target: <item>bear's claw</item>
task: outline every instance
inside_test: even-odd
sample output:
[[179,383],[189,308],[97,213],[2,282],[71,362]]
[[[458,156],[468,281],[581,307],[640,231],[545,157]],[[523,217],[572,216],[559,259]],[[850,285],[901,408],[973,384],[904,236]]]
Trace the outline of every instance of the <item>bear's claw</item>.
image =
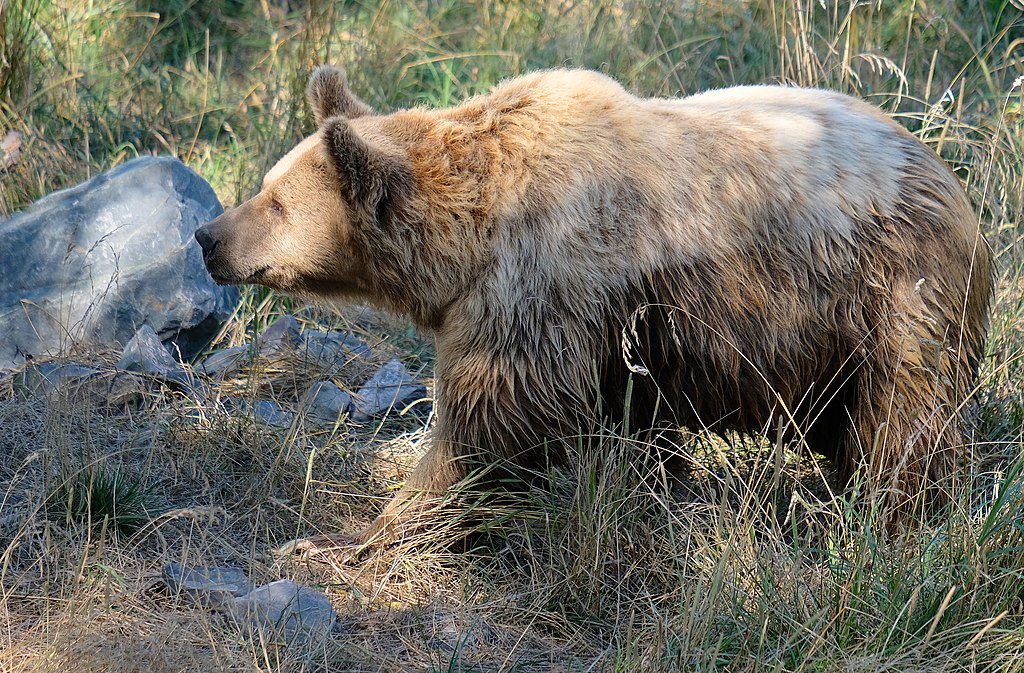
[[337,562],[348,564],[357,561],[365,551],[366,546],[354,541],[349,537],[326,535],[292,540],[274,549],[272,553],[275,558],[281,560],[297,559],[303,561],[316,560],[328,560],[333,565]]

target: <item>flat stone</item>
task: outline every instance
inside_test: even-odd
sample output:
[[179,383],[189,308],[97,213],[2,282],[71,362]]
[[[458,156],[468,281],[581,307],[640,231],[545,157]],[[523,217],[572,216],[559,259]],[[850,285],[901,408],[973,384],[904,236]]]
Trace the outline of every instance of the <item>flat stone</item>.
[[194,369],[212,379],[222,379],[239,370],[246,361],[251,353],[250,346],[236,346],[216,351],[195,365]]
[[27,368],[15,380],[15,389],[28,396],[54,397],[61,396],[72,402],[94,408],[122,408],[143,403],[160,390],[161,384],[152,377],[142,376],[134,372],[111,370],[100,370],[74,363],[63,364],[48,362]]
[[325,380],[313,384],[299,401],[299,410],[308,418],[318,421],[331,424],[336,423],[341,415],[350,411],[352,400],[351,396],[329,380]]
[[300,325],[296,319],[289,315],[285,315],[263,331],[257,339],[260,353],[266,355],[293,349],[300,344],[302,337]]
[[71,384],[78,384],[87,379],[101,373],[98,369],[74,363],[64,363],[46,362],[28,368],[20,374],[16,382],[19,388],[29,393],[47,395],[64,388]]
[[180,368],[163,374],[163,380],[170,388],[188,396],[198,402],[204,402],[207,398],[207,391],[202,381],[191,373]]
[[162,569],[162,579],[172,595],[181,596],[206,607],[218,608],[230,600],[247,594],[253,589],[253,585],[243,570],[232,567],[188,567],[172,561]]
[[271,426],[283,428],[289,427],[294,417],[294,415],[286,411],[276,402],[269,400],[259,400],[251,405],[244,405],[246,408],[251,407],[254,418],[258,421]]
[[413,401],[426,396],[426,386],[417,382],[398,359],[392,359],[380,368],[368,382],[359,390],[353,403],[353,420],[364,421],[394,408],[400,410]]
[[134,373],[119,371],[107,372],[100,376],[88,379],[81,392],[87,395],[91,395],[96,404],[110,408],[122,408],[139,404],[152,396],[155,387],[152,380],[148,381]]
[[351,335],[339,332],[310,331],[303,334],[302,344],[298,347],[300,356],[309,364],[331,371],[337,370],[355,358],[363,358],[372,355],[371,349],[359,339]]

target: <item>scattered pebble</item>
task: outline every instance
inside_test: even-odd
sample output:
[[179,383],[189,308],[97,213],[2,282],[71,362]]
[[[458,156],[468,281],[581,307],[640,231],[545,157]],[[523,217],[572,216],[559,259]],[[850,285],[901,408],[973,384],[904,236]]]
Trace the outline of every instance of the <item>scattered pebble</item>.
[[359,390],[353,404],[353,420],[364,421],[393,408],[400,410],[410,403],[426,396],[426,387],[422,384],[416,383],[415,379],[398,359],[392,359],[378,370],[376,374]]
[[187,567],[172,561],[163,568],[162,577],[167,589],[172,595],[184,597],[202,606],[213,608],[221,607],[227,601],[244,595],[254,589],[244,570],[232,567]]
[[313,384],[306,392],[300,400],[298,405],[301,412],[305,413],[306,417],[318,421],[331,424],[336,423],[340,416],[350,411],[352,400],[351,396],[329,380],[324,380]]

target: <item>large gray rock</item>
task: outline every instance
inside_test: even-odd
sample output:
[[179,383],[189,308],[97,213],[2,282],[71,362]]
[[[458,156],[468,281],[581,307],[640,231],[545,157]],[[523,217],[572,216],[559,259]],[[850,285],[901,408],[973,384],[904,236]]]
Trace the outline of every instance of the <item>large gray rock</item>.
[[0,223],[0,369],[17,367],[27,356],[54,356],[97,345],[112,347],[125,345],[142,325],[148,323],[167,346],[187,360],[197,354],[215,334],[237,301],[237,289],[219,287],[209,278],[193,236],[194,230],[223,211],[210,185],[174,158],[139,158],[72,188],[50,194],[19,214]]

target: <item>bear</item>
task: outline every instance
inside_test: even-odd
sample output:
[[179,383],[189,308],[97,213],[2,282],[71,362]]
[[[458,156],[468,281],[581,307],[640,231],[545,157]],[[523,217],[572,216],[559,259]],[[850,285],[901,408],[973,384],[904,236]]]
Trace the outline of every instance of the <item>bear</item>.
[[338,545],[377,548],[414,532],[412,521],[481,463],[533,469],[565,459],[559,441],[609,422],[660,436],[668,429],[691,428],[725,435],[762,433],[782,422],[790,439],[831,460],[842,484],[860,468],[897,518],[960,471],[970,435],[964,412],[974,388],[986,336],[993,281],[992,258],[969,200],[955,175],[934,152],[876,108],[856,98],[824,90],[764,85],[727,88],[676,99],[636,97],[607,75],[579,69],[557,69],[522,75],[449,109],[414,108],[379,114],[350,91],[343,68],[320,66],[310,77],[307,93],[318,128],[267,172],[260,193],[196,231],[209,273],[218,283],[254,283],[322,303],[359,302],[407,316],[436,340],[435,421],[428,450],[397,495],[367,529],[355,535],[323,536],[302,542],[306,551]]

